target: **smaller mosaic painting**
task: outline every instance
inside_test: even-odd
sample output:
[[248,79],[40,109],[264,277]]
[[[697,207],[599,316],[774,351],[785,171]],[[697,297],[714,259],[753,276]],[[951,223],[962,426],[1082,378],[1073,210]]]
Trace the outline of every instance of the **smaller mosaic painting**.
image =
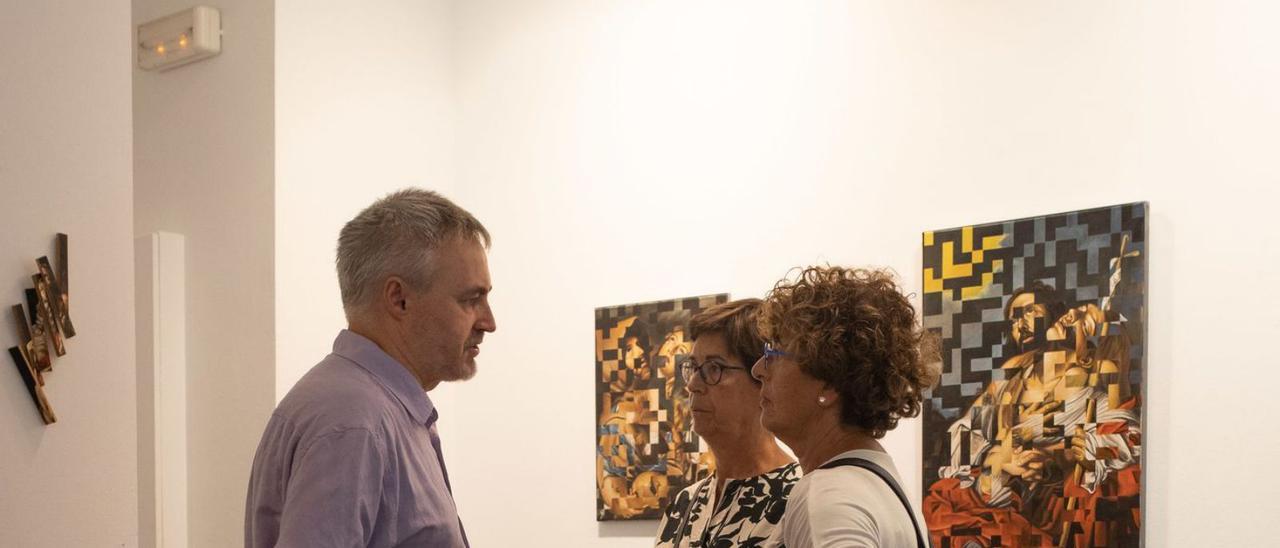
[[691,340],[686,336],[689,320],[699,311],[729,301],[728,293],[601,308],[595,310],[596,461],[597,521],[659,519],[671,496],[713,472],[714,462],[711,453],[691,429],[687,395],[676,365],[691,352]]

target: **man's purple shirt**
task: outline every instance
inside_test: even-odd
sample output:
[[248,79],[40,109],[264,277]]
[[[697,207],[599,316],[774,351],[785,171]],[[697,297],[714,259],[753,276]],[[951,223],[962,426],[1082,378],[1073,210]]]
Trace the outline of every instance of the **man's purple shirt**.
[[369,339],[344,329],[334,341],[333,353],[316,365],[294,386],[272,414],[255,456],[246,505],[245,543],[247,548],[290,547],[377,547],[410,546],[455,548],[469,546],[455,507],[435,425],[438,415],[433,404],[414,376]]

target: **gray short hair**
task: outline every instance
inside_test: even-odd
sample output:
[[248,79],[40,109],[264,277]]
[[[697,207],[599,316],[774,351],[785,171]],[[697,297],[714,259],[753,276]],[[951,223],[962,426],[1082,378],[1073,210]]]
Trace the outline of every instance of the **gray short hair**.
[[344,226],[339,235],[336,258],[336,265],[343,306],[348,318],[359,314],[369,303],[371,295],[388,276],[397,275],[416,288],[426,287],[434,267],[430,256],[440,245],[457,237],[472,238],[489,248],[491,241],[488,231],[474,216],[436,192],[413,188],[406,188],[387,195],[366,208]]

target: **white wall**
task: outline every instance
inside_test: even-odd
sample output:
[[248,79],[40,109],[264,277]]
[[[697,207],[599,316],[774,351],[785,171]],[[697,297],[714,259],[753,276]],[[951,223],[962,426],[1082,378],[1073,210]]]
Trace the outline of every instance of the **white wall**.
[[[135,72],[138,234],[167,229],[187,236],[190,448],[191,546],[225,546],[242,542],[244,495],[253,454],[272,407],[305,372],[329,351],[333,337],[345,325],[332,262],[340,225],[379,196],[409,185],[451,192],[454,178],[453,113],[450,10],[446,2],[319,3],[284,0],[272,3],[236,2],[221,4],[225,50],[218,57],[162,74]],[[187,7],[168,0],[135,0],[135,24]],[[447,401],[447,388],[432,396]]]
[[[757,297],[791,266],[819,262],[894,266],[910,289],[920,287],[920,231],[1139,200],[1151,200],[1146,525],[1149,546],[1265,546],[1275,481],[1267,473],[1280,450],[1270,392],[1280,377],[1260,342],[1280,327],[1273,309],[1280,249],[1270,223],[1280,165],[1274,158],[1280,132],[1280,37],[1271,30],[1280,8],[1265,2],[1060,3],[1040,2],[892,2],[820,3],[559,1],[513,2],[471,0],[456,3],[459,199],[493,231],[493,301],[499,328],[486,342],[477,379],[455,387],[456,438],[446,448],[460,508],[475,546],[649,546],[655,523],[597,525],[593,520],[592,308],[599,306],[722,291]],[[919,422],[911,421],[886,438],[912,493],[918,495]]]
[[24,303],[23,288],[30,286],[37,256],[54,256],[53,237],[58,231],[69,234],[71,308],[77,336],[66,341],[67,355],[54,361],[54,372],[46,374],[46,392],[59,422],[44,427],[6,350],[0,361],[0,511],[0,545],[32,547],[93,546],[136,546],[137,538],[134,358],[131,129],[129,65],[132,61],[128,2],[12,2],[0,20],[0,188],[6,208],[0,239],[0,302],[6,311],[0,323],[0,347],[17,346],[16,325],[8,311],[10,304]]
[[[138,235],[164,230],[186,236],[189,477],[190,546],[221,547],[243,544],[244,501],[253,454],[274,402],[274,178],[273,3],[254,0],[230,0],[219,3],[224,31],[221,55],[164,73],[134,71],[135,230]],[[191,4],[170,0],[134,0],[134,24],[188,8]]]
[[[276,257],[276,399],[282,398],[304,373],[331,351],[334,336],[345,327],[334,264],[339,229],[362,209],[391,191],[413,185],[454,195],[454,110],[449,3],[441,0],[360,2],[276,0],[276,168],[275,203]],[[432,398],[444,398],[444,388]]]

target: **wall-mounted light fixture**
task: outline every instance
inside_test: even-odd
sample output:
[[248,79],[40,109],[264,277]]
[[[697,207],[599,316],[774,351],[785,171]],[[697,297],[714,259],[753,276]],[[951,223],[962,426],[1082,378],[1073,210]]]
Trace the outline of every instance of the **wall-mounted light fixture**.
[[221,50],[221,29],[220,14],[217,9],[206,6],[199,6],[139,25],[137,31],[138,65],[145,70],[165,70],[217,55]]

